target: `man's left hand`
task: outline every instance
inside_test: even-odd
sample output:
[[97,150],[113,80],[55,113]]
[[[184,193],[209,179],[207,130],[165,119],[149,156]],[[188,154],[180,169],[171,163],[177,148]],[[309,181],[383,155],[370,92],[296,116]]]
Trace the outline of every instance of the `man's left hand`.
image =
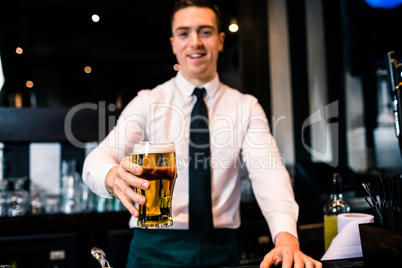
[[292,268],[290,267],[299,268],[304,268],[302,267],[311,268],[321,268],[322,264],[318,261],[317,261],[306,255],[300,251],[300,247],[298,239],[292,235],[286,232],[280,232],[275,238],[275,246],[264,258],[260,265],[260,268],[267,268],[275,265],[282,264],[282,268]]

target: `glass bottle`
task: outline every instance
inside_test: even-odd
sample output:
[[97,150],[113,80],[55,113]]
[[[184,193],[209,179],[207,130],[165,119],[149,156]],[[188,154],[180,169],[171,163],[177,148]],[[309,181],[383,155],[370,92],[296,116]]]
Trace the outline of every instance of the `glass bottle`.
[[328,249],[333,239],[338,233],[337,222],[337,215],[342,213],[346,213],[350,211],[349,205],[344,202],[342,192],[342,178],[339,173],[335,173],[332,177],[330,185],[330,197],[324,207],[324,235],[325,251]]
[[4,155],[4,143],[1,143],[0,141],[0,180],[2,180],[6,178],[6,161]]

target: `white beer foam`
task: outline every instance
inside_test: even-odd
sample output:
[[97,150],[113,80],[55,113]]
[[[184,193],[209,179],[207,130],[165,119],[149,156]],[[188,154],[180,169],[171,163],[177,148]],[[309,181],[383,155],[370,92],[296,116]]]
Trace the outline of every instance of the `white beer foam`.
[[150,147],[150,143],[148,142],[146,142],[144,148],[146,158],[147,156],[148,158],[148,155]]
[[148,154],[159,153],[174,153],[175,151],[175,147],[174,143],[158,143],[143,142],[139,143],[135,143],[134,146],[133,150],[133,154],[144,154],[147,156]]

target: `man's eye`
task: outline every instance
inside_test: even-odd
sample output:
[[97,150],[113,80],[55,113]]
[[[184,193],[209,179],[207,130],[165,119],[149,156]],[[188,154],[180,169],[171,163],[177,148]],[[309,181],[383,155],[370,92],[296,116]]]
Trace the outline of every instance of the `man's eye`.
[[210,36],[212,33],[212,31],[208,30],[203,30],[205,31],[201,31],[200,34],[200,35],[205,36]]
[[179,32],[178,35],[180,37],[185,37],[189,34],[186,32]]

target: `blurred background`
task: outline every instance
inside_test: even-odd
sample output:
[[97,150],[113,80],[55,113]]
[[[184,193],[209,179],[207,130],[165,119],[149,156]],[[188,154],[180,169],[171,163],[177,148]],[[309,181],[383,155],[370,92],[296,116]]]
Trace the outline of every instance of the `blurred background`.
[[[402,166],[401,150],[395,131],[392,101],[389,89],[385,56],[390,51],[395,51],[397,61],[402,62],[401,1],[358,0],[214,0],[220,7],[222,18],[222,29],[226,34],[225,47],[220,56],[217,68],[222,82],[245,93],[256,95],[265,111],[285,164],[290,172],[297,200],[300,205],[299,231],[303,250],[318,259],[323,253],[322,228],[323,205],[329,194],[329,180],[334,172],[343,174],[343,191],[352,211],[365,212],[369,210],[361,183],[374,176],[401,174]],[[174,76],[179,69],[168,40],[171,34],[170,15],[174,1],[160,0],[137,1],[51,0],[0,1],[0,146],[1,178],[9,178],[11,182],[23,181],[23,188],[32,194],[34,186],[51,180],[55,183],[46,190],[60,195],[63,191],[63,177],[74,174],[72,181],[78,181],[85,156],[112,128],[124,106],[142,89],[150,89]],[[0,229],[9,231],[0,231],[0,248],[7,249],[10,235],[57,232],[65,221],[72,223],[66,241],[75,257],[88,251],[83,245],[99,245],[112,250],[111,241],[125,248],[128,216],[114,203],[89,198],[87,207],[79,212],[67,213],[60,211],[64,215],[32,219],[32,209],[22,217],[0,216]],[[243,224],[239,234],[243,246],[241,255],[245,263],[257,262],[271,244],[268,229],[253,198],[246,170],[242,175],[242,210]],[[40,221],[44,226],[39,231],[33,228],[24,231],[24,226]],[[71,118],[70,112],[78,107],[83,108]],[[49,193],[43,193],[42,204],[49,200]],[[89,226],[100,232],[100,236],[85,228]],[[84,241],[78,249],[74,249],[75,241]],[[93,227],[100,221],[106,223],[99,228]],[[124,261],[124,257],[114,255],[115,260]],[[88,193],[76,183],[80,193]],[[44,160],[40,163],[34,160],[42,156]]]
[[[152,88],[175,75],[174,65],[176,61],[172,53],[169,39],[171,35],[170,16],[174,1],[118,1],[112,4],[107,1],[76,1],[42,0],[22,1],[1,1],[1,13],[0,48],[6,83],[3,88],[1,105],[13,105],[13,96],[18,93],[29,96],[31,91],[35,94],[36,102],[28,98],[23,98],[23,106],[54,107],[68,107],[85,101],[96,102],[102,99],[112,104],[120,97],[133,97],[139,89]],[[232,19],[237,18],[237,3],[232,1],[219,1],[222,6],[223,23],[226,31]],[[224,69],[238,68],[238,55],[223,55]],[[227,49],[239,46],[235,36],[228,35]],[[225,58],[231,58],[229,63]]]

